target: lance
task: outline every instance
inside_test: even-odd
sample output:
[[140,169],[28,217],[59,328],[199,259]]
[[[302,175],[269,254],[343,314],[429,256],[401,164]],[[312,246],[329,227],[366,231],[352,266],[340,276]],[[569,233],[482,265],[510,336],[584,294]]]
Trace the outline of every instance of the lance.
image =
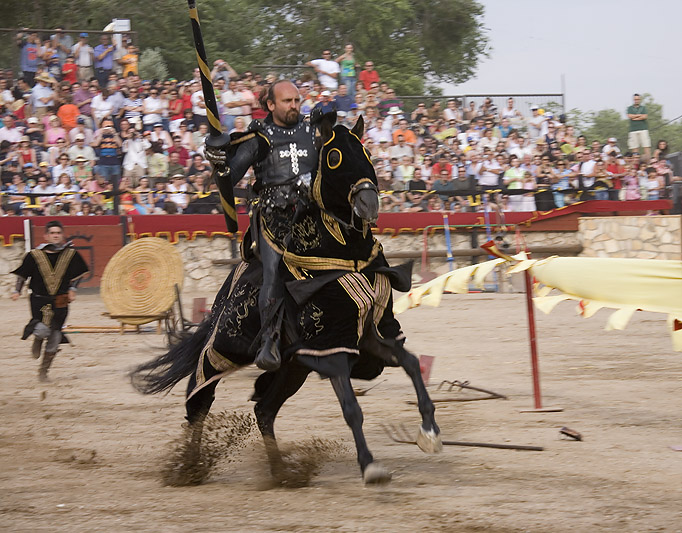
[[[222,132],[214,89],[208,64],[196,6],[196,0],[188,0],[189,13],[192,27],[197,60],[199,68],[206,112],[209,125],[209,135],[205,144],[214,147],[223,147],[230,143],[229,135]],[[223,208],[228,232],[235,233],[239,230],[235,206],[235,200],[229,168],[214,164],[211,178],[215,181],[218,186],[221,203]]]

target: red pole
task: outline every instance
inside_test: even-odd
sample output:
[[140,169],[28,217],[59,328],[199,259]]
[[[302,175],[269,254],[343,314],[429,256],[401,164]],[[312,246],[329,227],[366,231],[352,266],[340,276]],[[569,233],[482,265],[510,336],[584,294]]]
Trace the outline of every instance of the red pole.
[[528,319],[531,360],[533,384],[534,400],[534,409],[542,409],[542,401],[540,383],[538,358],[536,336],[536,329],[534,313],[534,308],[532,298],[532,281],[529,271],[525,269],[524,273],[526,289],[526,298]]

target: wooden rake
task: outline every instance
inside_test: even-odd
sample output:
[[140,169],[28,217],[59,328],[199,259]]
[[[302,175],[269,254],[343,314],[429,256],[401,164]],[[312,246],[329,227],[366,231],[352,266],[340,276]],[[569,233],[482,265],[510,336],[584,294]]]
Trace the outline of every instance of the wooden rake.
[[[518,445],[459,441],[449,441],[443,440],[441,444],[451,446],[480,447],[486,448],[505,449],[527,451],[544,451],[544,447],[534,446]],[[392,441],[399,443],[417,445],[416,440],[410,437],[410,433],[404,425],[396,426],[392,424],[381,424],[382,428]]]
[[487,396],[475,398],[455,398],[449,399],[433,400],[434,402],[439,401],[443,402],[452,401],[472,401],[494,399],[509,399],[505,395],[471,385],[469,381],[452,380],[454,381],[444,380],[438,385],[437,390],[445,389],[445,385],[449,385],[446,390],[449,392],[456,388],[460,390],[465,389],[472,390],[486,394]]

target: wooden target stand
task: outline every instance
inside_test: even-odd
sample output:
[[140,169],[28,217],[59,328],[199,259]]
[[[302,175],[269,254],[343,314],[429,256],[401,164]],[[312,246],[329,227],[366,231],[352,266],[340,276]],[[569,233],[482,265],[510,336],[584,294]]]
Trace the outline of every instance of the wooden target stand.
[[186,320],[182,314],[180,293],[184,279],[184,270],[180,254],[168,241],[154,237],[145,237],[132,242],[121,249],[114,255],[105,267],[100,286],[100,295],[107,309],[103,315],[116,320],[120,323],[115,329],[124,334],[131,326],[134,331],[140,332],[140,325],[156,322],[156,334],[162,333],[162,322],[166,324],[167,334],[172,334],[168,329],[184,328]]

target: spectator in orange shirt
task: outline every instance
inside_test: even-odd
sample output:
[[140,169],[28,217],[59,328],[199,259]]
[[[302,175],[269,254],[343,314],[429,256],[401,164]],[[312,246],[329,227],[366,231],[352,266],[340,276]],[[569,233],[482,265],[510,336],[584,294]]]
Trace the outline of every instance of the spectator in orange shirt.
[[65,103],[59,107],[57,115],[61,121],[63,127],[67,132],[76,127],[77,123],[77,119],[80,113],[79,107],[73,104],[72,94],[65,94],[63,97]]
[[415,133],[408,127],[408,121],[405,119],[401,119],[398,124],[398,129],[394,130],[392,135],[393,137],[393,144],[398,144],[398,136],[402,135],[406,144],[414,147],[417,141]]
[[136,53],[136,49],[134,45],[130,44],[127,48],[127,53],[121,57],[120,62],[123,66],[123,77],[126,77],[130,75],[138,75],[138,54]]

